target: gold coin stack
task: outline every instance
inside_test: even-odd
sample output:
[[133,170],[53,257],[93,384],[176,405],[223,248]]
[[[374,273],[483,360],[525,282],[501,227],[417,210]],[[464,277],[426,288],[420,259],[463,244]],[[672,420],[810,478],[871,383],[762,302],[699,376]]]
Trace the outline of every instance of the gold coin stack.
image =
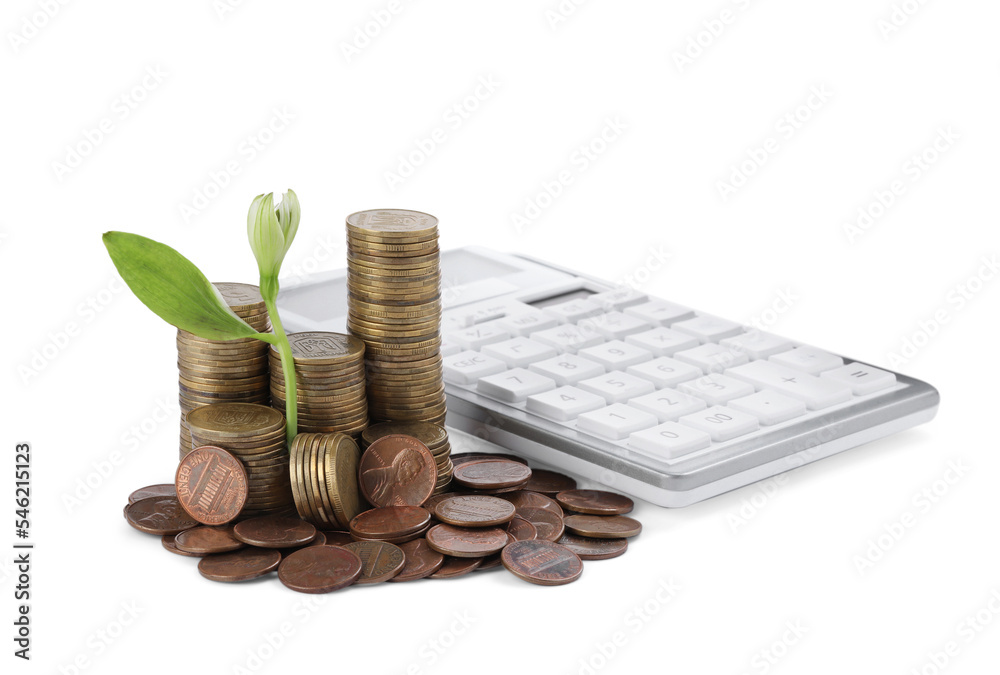
[[[298,433],[325,433],[340,432],[355,437],[368,426],[368,408],[366,396],[364,360],[365,344],[353,336],[329,332],[301,332],[288,335],[295,363],[298,421]],[[278,350],[272,346],[270,350],[271,386],[271,406],[285,412],[286,394],[284,375]]]
[[414,211],[384,209],[354,213],[347,217],[348,274],[348,330],[366,344],[367,390],[370,417],[380,421],[424,421],[444,424],[446,408],[442,371],[441,342],[441,282],[437,219],[430,215]]
[[276,410],[266,405],[239,403],[218,403],[197,408],[187,415],[194,448],[212,444],[226,450],[240,460],[246,471],[248,482],[248,497],[241,515],[245,517],[287,512],[294,506],[289,473],[289,455],[286,445],[284,416]]
[[371,426],[364,430],[361,437],[362,450],[366,450],[368,446],[384,436],[401,434],[415,438],[422,442],[431,452],[437,462],[437,481],[433,494],[441,494],[447,492],[450,487],[454,467],[450,457],[451,448],[447,431],[442,425],[426,422],[383,422]]
[[347,530],[352,519],[368,507],[361,494],[358,481],[358,466],[361,453],[356,442],[350,437],[341,433],[299,433],[290,447],[290,463],[291,485],[295,506],[299,516],[321,529]]
[[[268,378],[267,343],[252,338],[224,341],[210,340],[198,337],[186,331],[178,330],[176,341],[178,350],[180,420],[180,458],[192,450],[192,438],[185,419],[187,414],[198,407],[215,403],[234,402],[267,404],[269,400]],[[270,331],[270,323],[265,304],[257,286],[239,283],[217,283],[213,284],[232,310],[258,332]]]

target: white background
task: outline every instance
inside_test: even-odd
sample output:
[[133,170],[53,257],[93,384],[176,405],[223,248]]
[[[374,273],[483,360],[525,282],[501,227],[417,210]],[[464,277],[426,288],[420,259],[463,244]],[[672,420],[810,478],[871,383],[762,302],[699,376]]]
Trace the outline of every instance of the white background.
[[[999,552],[996,529],[997,282],[968,283],[997,252],[998,4],[982,0],[943,2],[890,1],[586,2],[554,21],[556,2],[233,2],[52,2],[8,0],[0,20],[4,207],[0,215],[0,257],[5,293],[3,444],[10,468],[15,441],[33,444],[33,662],[11,657],[15,581],[6,551],[2,569],[4,672],[231,672],[309,668],[310,672],[591,672],[765,673],[984,673],[1000,659]],[[344,266],[343,217],[354,210],[387,206],[424,210],[439,216],[444,247],[476,244],[530,254],[614,281],[636,278],[648,292],[738,321],[768,316],[774,332],[885,367],[908,339],[920,345],[894,366],[939,388],[943,405],[933,423],[793,472],[781,484],[755,485],[679,511],[638,504],[644,532],[622,559],[588,564],[580,582],[556,589],[530,586],[501,571],[456,580],[358,588],[328,596],[313,612],[274,579],[230,586],[202,580],[194,560],[173,556],[123,522],[120,512],[131,489],[172,479],[178,450],[173,332],[120,286],[99,237],[108,228],[138,232],[176,246],[215,280],[256,282],[255,264],[245,240],[245,213],[254,194],[295,188],[305,215],[285,273]],[[13,544],[11,470],[2,471],[3,547]],[[520,227],[514,222],[565,169],[568,184]],[[625,128],[583,165],[578,149],[598,138],[608,121]],[[421,164],[400,182],[386,179],[408,155]],[[914,520],[898,539],[882,536],[909,512]],[[273,651],[263,637],[286,627],[290,635]],[[783,293],[795,296],[787,312],[766,313]],[[719,190],[736,172],[752,174],[734,190]],[[896,182],[897,193],[885,209],[876,198]],[[437,130],[431,155],[412,154]],[[655,250],[670,256],[666,264],[647,265]],[[876,215],[856,231],[860,208]],[[977,290],[958,306],[958,286]],[[978,612],[982,632],[967,631]]]

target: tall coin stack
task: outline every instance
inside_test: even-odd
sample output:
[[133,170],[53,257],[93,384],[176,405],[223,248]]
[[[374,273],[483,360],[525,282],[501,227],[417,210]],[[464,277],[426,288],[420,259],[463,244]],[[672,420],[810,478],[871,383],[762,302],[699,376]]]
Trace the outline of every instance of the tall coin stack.
[[[330,332],[301,332],[288,335],[295,363],[298,421],[298,433],[325,433],[340,432],[355,437],[368,425],[368,409],[365,386],[364,343],[356,337]],[[285,379],[279,354],[273,345],[270,350],[271,394],[272,406],[284,412],[286,401]]]
[[373,425],[364,430],[361,439],[361,451],[365,450],[373,443],[384,436],[393,435],[405,435],[415,438],[423,443],[434,457],[437,467],[437,480],[433,494],[437,495],[447,492],[450,488],[454,466],[450,458],[451,448],[447,431],[442,425],[426,422],[386,422]]
[[[180,457],[182,458],[193,449],[191,435],[185,418],[188,413],[201,406],[223,402],[234,402],[267,404],[269,399],[267,343],[251,338],[223,341],[210,340],[198,337],[186,331],[178,330],[176,341],[178,350],[180,420]],[[265,304],[257,286],[239,283],[216,283],[214,285],[232,310],[258,332],[270,331],[270,323]]]
[[194,447],[217,446],[227,451],[241,461],[247,474],[248,495],[241,517],[287,512],[294,507],[289,471],[289,454],[286,445],[284,415],[267,405],[239,403],[219,403],[198,408],[187,414]]
[[348,276],[348,330],[366,344],[367,390],[370,417],[379,421],[423,421],[444,425],[446,407],[442,372],[441,341],[441,281],[437,218],[417,211],[383,209],[354,213],[347,217]]

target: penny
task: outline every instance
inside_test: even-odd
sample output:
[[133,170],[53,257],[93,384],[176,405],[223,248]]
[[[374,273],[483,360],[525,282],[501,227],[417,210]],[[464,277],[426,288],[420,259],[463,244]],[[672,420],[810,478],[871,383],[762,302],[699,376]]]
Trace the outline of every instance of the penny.
[[472,461],[483,459],[504,459],[518,462],[523,464],[527,464],[527,460],[513,455],[496,453],[476,452],[467,452],[452,455],[451,458],[456,465]]
[[190,529],[180,533],[175,538],[175,547],[189,553],[204,555],[229,552],[243,548],[246,544],[236,539],[232,533],[233,527],[217,527],[203,526]]
[[577,483],[573,478],[557,472],[540,469],[534,469],[531,477],[523,489],[552,496],[563,491],[576,489]]
[[618,515],[627,513],[632,511],[634,507],[634,502],[626,496],[601,490],[575,489],[557,493],[556,498],[560,505],[569,510],[579,513],[597,515]]
[[483,527],[503,524],[508,522],[515,516],[515,508],[513,504],[500,498],[481,495],[454,496],[438,503],[434,511],[435,516],[444,523],[465,527]]
[[174,484],[157,484],[138,489],[131,493],[128,499],[128,503],[132,504],[140,500],[148,497],[161,496],[176,497],[176,489]]
[[536,538],[551,541],[557,541],[564,531],[564,520],[550,511],[536,507],[521,507],[516,510],[517,515],[529,521],[536,528],[537,532]]
[[175,497],[163,496],[161,497],[147,497],[127,506],[125,512],[127,522],[136,529],[149,534],[160,535],[173,535],[199,525],[199,523],[186,513]]
[[378,508],[363,512],[350,521],[351,534],[367,538],[388,539],[407,535],[423,528],[430,522],[431,516],[430,512],[422,508],[414,506],[393,506]]
[[503,494],[502,498],[512,503],[516,508],[527,507],[541,508],[550,511],[561,518],[565,515],[560,505],[552,498],[541,493],[524,490],[517,491]]
[[214,581],[227,582],[240,582],[260,577],[277,569],[281,560],[281,555],[279,551],[249,547],[232,552],[208,556],[199,561],[198,570],[204,577]]
[[582,574],[583,564],[579,556],[564,546],[545,540],[531,540],[516,542],[506,547],[501,556],[502,564],[516,576],[531,583],[548,586],[563,585],[577,580]]
[[583,560],[603,560],[617,557],[625,553],[629,543],[626,538],[612,539],[597,539],[579,536],[566,532],[557,542],[574,552]]
[[435,579],[449,579],[463,576],[470,573],[479,567],[483,563],[483,558],[467,558],[445,557],[443,565],[434,573],[428,578]]
[[329,543],[324,532],[317,532],[313,539],[307,543],[301,546],[292,547],[280,549],[283,559],[293,552],[302,548],[328,545]]
[[205,554],[191,553],[177,548],[175,541],[176,535],[164,535],[161,539],[161,543],[164,549],[175,554],[187,557],[204,557]]
[[565,526],[568,531],[580,536],[604,539],[611,539],[636,536],[640,533],[642,528],[640,523],[634,519],[626,516],[570,515],[565,518]]
[[[496,568],[501,565],[502,550],[499,552],[491,555],[484,558],[480,566],[476,570],[477,572]],[[507,546],[517,540],[508,532],[508,537]]]
[[429,499],[425,501],[422,507],[433,514],[438,503],[456,496],[461,496],[469,493],[459,493],[447,492],[449,493],[444,493],[432,495]]
[[507,533],[516,541],[531,540],[537,538],[538,532],[534,524],[522,517],[517,515],[507,524]]
[[419,506],[431,496],[436,483],[436,463],[433,456],[425,445],[417,439],[402,435],[389,435],[377,440],[370,445],[362,456],[359,469],[359,480],[362,492],[369,502],[376,506]]
[[182,459],[177,469],[175,481],[178,501],[187,513],[196,520],[207,525],[221,525],[236,518],[245,505],[248,495],[248,480],[246,472],[241,463],[227,451],[215,446],[203,446],[193,450]]
[[317,530],[313,525],[300,519],[278,516],[262,516],[242,521],[234,526],[234,536],[239,540],[251,545],[266,548],[288,548],[308,544],[314,537]]
[[278,569],[279,580],[287,587],[293,590],[305,593],[327,593],[346,587],[356,582],[362,574],[362,561],[355,553],[339,546],[319,546],[304,548],[294,552],[282,561]]
[[351,543],[355,540],[349,532],[333,531],[323,531],[327,545],[342,546],[346,544]]
[[532,472],[526,465],[509,460],[499,459],[482,459],[463,463],[454,467],[454,482],[467,487],[486,490],[495,490],[514,487],[522,485],[531,478]]
[[402,544],[398,547],[404,552],[405,562],[403,569],[389,581],[398,582],[405,582],[425,578],[437,572],[444,563],[445,556],[439,552],[434,550],[429,546],[424,538],[420,538]]
[[507,534],[503,529],[495,527],[483,528],[463,528],[445,524],[439,524],[429,529],[426,535],[427,543],[434,549],[446,555],[465,558],[472,557],[483,557],[500,551],[507,543]]
[[378,541],[357,541],[342,547],[358,555],[362,562],[362,574],[356,583],[361,584],[377,583],[389,580],[399,574],[404,567],[406,558],[402,549],[394,544]]

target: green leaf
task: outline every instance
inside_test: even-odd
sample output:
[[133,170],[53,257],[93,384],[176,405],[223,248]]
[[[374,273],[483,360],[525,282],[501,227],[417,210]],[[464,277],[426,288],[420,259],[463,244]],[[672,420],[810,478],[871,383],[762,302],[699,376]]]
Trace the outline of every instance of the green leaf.
[[172,325],[206,339],[225,340],[258,336],[257,332],[232,311],[217,290],[195,265],[171,247],[139,235],[113,231],[103,234],[103,241],[118,271],[131,290],[149,309]]

